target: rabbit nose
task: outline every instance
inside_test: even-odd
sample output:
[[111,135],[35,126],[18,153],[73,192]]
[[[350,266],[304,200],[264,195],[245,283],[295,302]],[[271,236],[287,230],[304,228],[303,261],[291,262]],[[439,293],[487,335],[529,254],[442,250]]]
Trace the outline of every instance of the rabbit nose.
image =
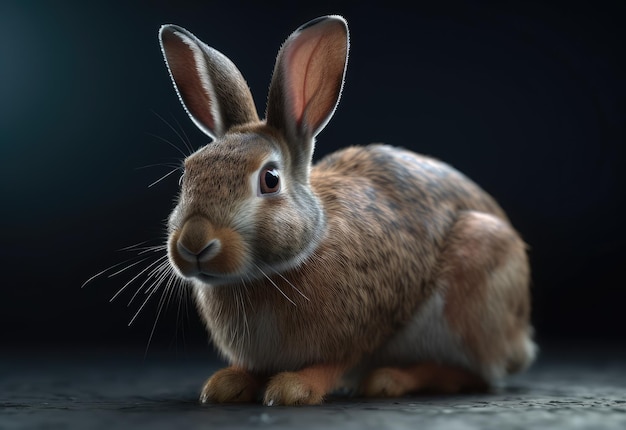
[[206,262],[213,258],[220,252],[221,246],[221,242],[216,236],[213,228],[210,222],[203,217],[195,216],[186,221],[181,230],[178,238],[176,242],[176,250],[181,259],[193,264]]
[[177,243],[177,249],[181,257],[185,260],[192,263],[199,262],[205,262],[211,260],[219,251],[220,245],[220,241],[217,239],[211,239],[206,243],[202,246],[198,247],[200,249],[189,249],[180,239]]

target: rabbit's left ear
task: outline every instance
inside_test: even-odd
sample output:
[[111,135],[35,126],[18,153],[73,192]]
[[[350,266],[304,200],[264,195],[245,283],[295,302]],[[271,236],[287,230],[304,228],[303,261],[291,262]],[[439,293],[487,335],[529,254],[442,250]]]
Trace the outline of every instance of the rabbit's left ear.
[[173,25],[165,25],[160,28],[159,37],[163,54],[175,88],[184,107],[196,126],[213,139],[221,137],[233,126],[258,121],[258,117],[250,90],[239,70],[225,55],[203,43],[190,32],[181,27]]
[[285,133],[289,140],[312,140],[325,126],[332,116],[338,103],[343,85],[347,62],[349,43],[349,35],[346,21],[341,16],[325,16],[313,20],[297,29],[282,46],[278,54],[269,92],[266,115],[268,124]]

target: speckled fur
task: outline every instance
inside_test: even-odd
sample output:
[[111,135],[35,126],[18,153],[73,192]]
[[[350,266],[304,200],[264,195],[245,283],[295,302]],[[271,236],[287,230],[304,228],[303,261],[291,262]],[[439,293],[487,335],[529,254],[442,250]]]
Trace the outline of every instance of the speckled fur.
[[[457,391],[488,382],[529,365],[535,355],[530,324],[529,270],[525,246],[496,202],[468,178],[443,162],[402,149],[380,144],[344,148],[309,166],[315,137],[331,116],[340,93],[348,47],[346,23],[339,17],[326,17],[305,25],[292,34],[279,53],[270,91],[266,121],[258,120],[239,76],[218,85],[223,93],[238,94],[233,101],[205,88],[213,107],[235,103],[244,108],[227,108],[216,120],[207,109],[195,109],[183,88],[201,88],[201,84],[182,85],[177,82],[195,79],[192,59],[177,51],[193,44],[194,36],[177,27],[163,30],[164,53],[176,48],[175,63],[167,63],[182,100],[195,122],[200,122],[216,140],[187,158],[180,197],[169,223],[169,256],[176,273],[192,282],[200,312],[217,349],[232,364],[209,380],[203,390],[203,401],[238,401],[254,398],[252,387],[264,395],[265,404],[319,403],[344,375],[369,395],[400,395],[426,387]],[[260,196],[256,190],[260,170],[268,164],[279,170],[282,189],[277,195]],[[209,259],[194,261],[179,252],[181,246],[199,255],[204,246],[213,240],[220,251]],[[175,35],[187,41],[166,46]],[[211,64],[214,49],[203,54]],[[229,124],[228,129],[220,132],[215,124]],[[405,375],[410,383],[397,384]]]

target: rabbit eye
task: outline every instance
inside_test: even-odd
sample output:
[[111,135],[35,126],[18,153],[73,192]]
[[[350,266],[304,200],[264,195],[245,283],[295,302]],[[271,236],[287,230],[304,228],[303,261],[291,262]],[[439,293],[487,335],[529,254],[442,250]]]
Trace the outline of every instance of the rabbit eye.
[[280,189],[280,177],[277,169],[273,168],[266,168],[260,171],[260,194],[273,194],[277,193]]

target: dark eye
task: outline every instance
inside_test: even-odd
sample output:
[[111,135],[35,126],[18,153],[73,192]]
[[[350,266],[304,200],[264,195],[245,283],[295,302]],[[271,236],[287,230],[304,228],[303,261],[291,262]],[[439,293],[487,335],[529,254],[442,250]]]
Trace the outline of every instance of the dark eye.
[[274,168],[266,168],[260,171],[260,194],[270,194],[277,193],[280,189],[280,177],[278,171]]

